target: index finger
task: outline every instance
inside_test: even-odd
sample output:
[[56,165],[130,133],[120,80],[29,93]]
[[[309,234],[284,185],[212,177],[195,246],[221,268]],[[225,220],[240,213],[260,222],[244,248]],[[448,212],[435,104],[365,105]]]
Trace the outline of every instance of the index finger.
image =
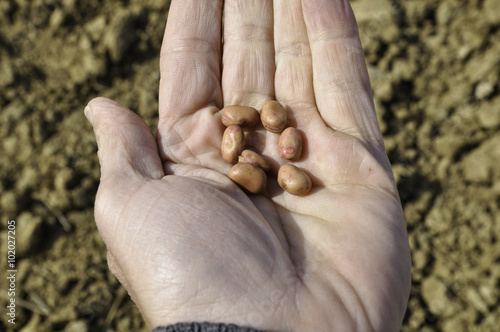
[[175,119],[179,119],[200,109],[209,106],[222,106],[222,95],[220,87],[220,71],[221,34],[222,0],[210,1],[188,0],[173,0],[170,7],[168,19],[161,51],[160,65],[161,71],[161,76],[159,96],[159,127],[175,123]]

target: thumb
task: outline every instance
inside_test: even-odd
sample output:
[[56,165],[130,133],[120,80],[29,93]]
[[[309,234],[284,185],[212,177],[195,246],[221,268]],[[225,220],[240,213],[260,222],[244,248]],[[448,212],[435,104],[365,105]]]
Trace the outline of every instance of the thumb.
[[155,139],[147,124],[136,114],[122,105],[110,99],[100,97],[91,100],[85,109],[85,115],[93,127],[98,147],[98,155],[101,167],[101,181],[105,179],[116,179],[121,182],[127,182],[127,179],[142,177],[142,180],[151,179],[160,179],[164,174]]

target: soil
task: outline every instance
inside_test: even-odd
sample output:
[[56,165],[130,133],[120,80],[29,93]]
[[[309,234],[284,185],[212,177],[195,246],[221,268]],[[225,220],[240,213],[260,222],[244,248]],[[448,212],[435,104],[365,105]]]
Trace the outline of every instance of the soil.
[[[139,312],[106,265],[106,250],[94,224],[93,205],[100,175],[93,133],[83,114],[83,108],[91,98],[99,95],[114,98],[137,112],[153,129],[157,122],[158,58],[169,1],[143,0],[1,0],[0,5],[0,225],[2,277],[7,265],[7,220],[17,220],[16,326],[11,326],[3,309],[0,319],[0,331],[147,331]],[[372,82],[377,111],[388,154],[392,162],[405,213],[413,257],[412,290],[402,331],[496,331],[500,318],[500,111],[500,2],[496,0],[352,0],[358,23]],[[0,308],[8,305],[8,280],[3,276],[0,281]]]

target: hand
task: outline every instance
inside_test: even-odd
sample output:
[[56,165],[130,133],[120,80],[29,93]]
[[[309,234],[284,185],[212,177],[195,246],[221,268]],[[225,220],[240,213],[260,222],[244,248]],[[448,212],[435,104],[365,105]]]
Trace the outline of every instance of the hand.
[[[410,287],[410,256],[403,213],[375,114],[368,75],[354,17],[347,0],[294,0],[224,1],[223,51],[221,50],[221,31],[222,1],[172,0],[161,56],[159,122],[156,140],[146,124],[130,110],[108,99],[98,98],[90,102],[86,114],[95,131],[102,174],[95,207],[96,222],[107,247],[110,268],[129,292],[150,327],[193,321],[223,322],[276,331],[398,331],[405,312]],[[305,140],[304,156],[296,165],[308,171],[313,180],[313,190],[306,196],[293,196],[280,189],[271,175],[265,195],[248,195],[225,176],[230,167],[219,155],[223,128],[219,110],[225,105],[248,105],[258,109],[270,99],[275,99],[287,107],[293,123],[303,132]],[[253,146],[274,163],[274,175],[282,161],[278,154],[278,135],[259,128],[252,135]]]

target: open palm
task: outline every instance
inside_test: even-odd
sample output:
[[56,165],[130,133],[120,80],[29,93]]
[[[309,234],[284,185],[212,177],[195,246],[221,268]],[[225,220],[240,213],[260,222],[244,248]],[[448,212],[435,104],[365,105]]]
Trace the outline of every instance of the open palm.
[[[110,267],[127,289],[151,327],[190,321],[226,322],[274,331],[395,331],[399,329],[405,310],[409,291],[410,259],[403,214],[375,115],[367,72],[354,18],[347,0],[228,0],[224,1],[173,0],[171,6],[161,55],[160,116],[156,140],[147,126],[138,116],[115,102],[100,97],[90,102],[86,114],[93,125],[98,145],[102,176],[95,207],[97,224],[109,251]],[[295,164],[308,172],[313,180],[313,190],[306,196],[293,196],[282,190],[270,175],[265,195],[248,195],[225,176],[231,165],[222,160],[219,152],[223,129],[219,110],[225,105],[248,105],[258,109],[270,99],[276,99],[288,109],[292,124],[303,132],[305,140],[304,156]],[[274,175],[283,162],[278,155],[278,136],[258,127],[248,134],[253,147],[272,162]],[[223,8],[225,24],[221,30]]]

